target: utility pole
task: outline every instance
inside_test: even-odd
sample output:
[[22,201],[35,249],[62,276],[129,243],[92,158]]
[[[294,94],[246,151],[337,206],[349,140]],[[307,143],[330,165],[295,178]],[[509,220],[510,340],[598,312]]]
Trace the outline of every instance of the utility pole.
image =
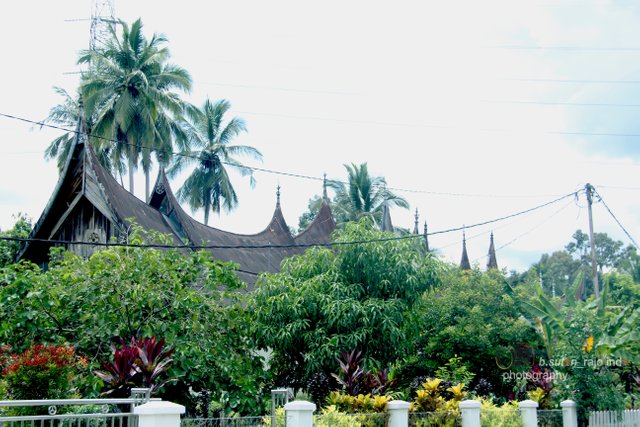
[[591,256],[592,272],[594,292],[595,297],[599,298],[600,294],[598,278],[597,272],[597,268],[595,246],[593,227],[592,208],[593,193],[594,189],[591,184],[587,183],[585,186],[585,190],[587,201],[588,211],[589,231],[591,251]]

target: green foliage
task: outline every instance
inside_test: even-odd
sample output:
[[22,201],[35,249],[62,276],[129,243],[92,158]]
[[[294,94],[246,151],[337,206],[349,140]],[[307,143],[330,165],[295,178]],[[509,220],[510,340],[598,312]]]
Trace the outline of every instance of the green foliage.
[[96,49],[83,51],[80,55],[78,62],[88,64],[90,69],[83,74],[80,89],[84,106],[93,123],[92,132],[94,142],[99,146],[106,145],[99,138],[106,138],[120,142],[110,152],[113,163],[121,174],[124,159],[128,160],[129,184],[133,193],[133,173],[140,162],[145,173],[146,185],[145,194],[149,194],[149,174],[152,164],[152,155],[155,151],[158,162],[165,166],[170,159],[174,143],[178,143],[183,148],[187,142],[187,136],[180,124],[184,107],[184,103],[176,91],[187,92],[191,89],[191,77],[187,71],[167,61],[170,56],[166,36],[156,33],[149,39],[143,35],[142,22],[139,18],[130,25],[120,20],[118,27],[123,30],[119,36],[113,28],[104,45]]
[[481,403],[481,426],[492,427],[518,427],[522,426],[522,419],[518,404],[517,402],[513,401],[506,402],[499,406],[495,404],[489,399],[480,399]]
[[[27,238],[31,232],[32,226],[30,218],[23,214],[20,213],[17,215],[12,216],[16,221],[12,229],[2,232],[0,230],[0,237],[19,238]],[[0,268],[13,262],[21,249],[24,243],[16,241],[0,240]]]
[[[23,262],[0,269],[0,340],[23,352],[26,342],[69,342],[92,360],[109,358],[109,344],[118,336],[162,336],[176,348],[166,377],[179,379],[161,389],[161,395],[168,399],[186,404],[190,408],[196,406],[188,391],[213,390],[216,399],[226,396],[225,409],[250,414],[260,406],[265,382],[261,358],[253,353],[251,341],[247,338],[249,325],[244,312],[241,293],[232,291],[241,287],[232,264],[213,261],[208,251],[188,252],[142,248],[110,248],[96,253],[86,260],[71,253],[55,250],[48,270],[43,272],[35,265]],[[133,243],[166,242],[166,237],[146,233],[135,226],[129,241]],[[83,390],[85,397],[99,390]]]
[[468,367],[462,363],[462,358],[456,355],[450,359],[444,366],[440,367],[436,370],[436,377],[455,384],[461,383],[468,387],[475,376],[475,374],[469,371]]
[[[404,198],[392,192],[386,188],[386,181],[384,177],[372,177],[369,173],[367,163],[344,165],[348,175],[348,179],[346,183],[338,181],[328,181],[327,185],[336,192],[330,203],[335,220],[339,227],[350,221],[359,221],[364,218],[369,218],[369,224],[376,225],[381,224],[385,202],[389,205],[406,209],[410,206]],[[299,229],[303,230],[315,217],[322,203],[322,198],[315,196],[308,202],[308,210],[299,217]]]
[[620,375],[624,364],[637,361],[640,342],[638,331],[640,324],[640,310],[631,306],[623,309],[609,306],[609,280],[606,280],[600,298],[585,302],[569,298],[564,301],[552,301],[541,292],[533,303],[522,302],[521,306],[536,325],[539,333],[544,340],[547,353],[547,363],[559,374],[555,392],[560,400],[571,399],[578,403],[581,419],[585,420],[587,411],[596,410],[618,410],[624,408],[624,397]]
[[[440,366],[442,375],[453,377],[456,381],[468,378],[468,373],[473,373],[492,384],[499,394],[506,395],[507,390],[500,390],[503,371],[496,361],[504,351],[520,343],[535,343],[537,338],[526,320],[522,319],[514,299],[506,285],[502,275],[497,269],[485,273],[475,270],[464,272],[453,266],[442,273],[442,285],[428,292],[421,298],[412,311],[414,319],[412,325],[419,333],[415,344],[421,351],[415,357],[407,359],[400,368],[401,372],[413,373],[413,375],[433,375]],[[459,361],[464,361],[464,371],[457,372]],[[454,359],[456,366],[445,368],[452,358],[460,358]]]
[[[309,250],[303,255],[290,258],[285,261],[280,273],[264,276],[259,282],[250,302],[249,311],[254,316],[256,341],[263,347],[272,349],[271,369],[275,372],[278,383],[298,388],[304,386],[311,374],[321,371],[327,373],[336,371],[336,354],[356,348],[362,349],[365,367],[387,367],[401,356],[411,351],[412,336],[418,333],[407,314],[423,291],[437,284],[437,262],[417,249],[417,244],[409,240],[338,246],[336,250],[317,248]],[[365,222],[348,224],[345,229],[337,233],[336,241],[369,240],[387,235],[370,229]]]
[[351,395],[336,391],[332,391],[328,396],[326,400],[327,405],[335,408],[339,411],[345,413],[375,413],[384,412],[386,408],[386,404],[393,399],[389,396],[385,396],[381,395],[373,396],[369,393],[365,394]]
[[465,384],[459,384],[450,387],[446,387],[441,379],[437,378],[428,378],[416,392],[409,411],[420,414],[426,414],[417,418],[416,425],[452,427],[457,425],[457,420],[460,415],[459,403],[466,398],[467,392],[463,391]]
[[101,366],[105,371],[95,371],[96,375],[103,380],[110,389],[105,394],[120,397],[129,397],[131,387],[142,387],[150,389],[152,393],[162,387],[165,383],[158,383],[159,376],[166,371],[172,359],[168,358],[175,350],[165,348],[165,338],[158,340],[154,337],[137,339],[132,338],[129,344],[121,339],[121,347],[117,348],[112,345],[112,351],[113,359],[108,362],[101,362]]
[[226,100],[212,102],[207,98],[201,109],[189,108],[190,121],[185,124],[189,129],[189,142],[193,149],[181,152],[168,172],[169,176],[177,175],[190,165],[196,166],[177,193],[178,200],[189,203],[192,209],[204,208],[204,223],[208,224],[210,212],[218,213],[223,209],[229,211],[237,206],[238,200],[227,169],[232,168],[244,176],[250,176],[253,185],[253,170],[242,165],[234,156],[239,155],[247,155],[255,159],[262,160],[262,155],[258,150],[249,146],[233,144],[232,140],[242,132],[246,131],[245,122],[236,116],[227,121],[225,115],[231,108],[231,103]]
[[[10,399],[19,400],[31,400],[71,398],[74,393],[73,387],[75,378],[86,368],[86,360],[78,357],[73,347],[37,344],[32,346],[20,354],[15,354],[10,357],[3,371],[3,378],[6,384],[6,393]],[[26,408],[19,413],[24,415],[38,412],[41,408]]]

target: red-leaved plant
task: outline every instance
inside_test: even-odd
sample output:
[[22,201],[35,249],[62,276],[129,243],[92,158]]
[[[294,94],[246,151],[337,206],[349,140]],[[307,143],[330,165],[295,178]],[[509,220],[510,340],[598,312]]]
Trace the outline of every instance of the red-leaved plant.
[[101,361],[102,371],[95,371],[96,375],[106,383],[110,389],[104,394],[122,397],[128,397],[132,387],[143,387],[150,388],[152,393],[167,383],[156,383],[159,376],[165,371],[172,360],[169,356],[173,353],[174,349],[165,349],[165,338],[156,341],[156,337],[137,339],[133,337],[128,344],[121,338],[121,348],[112,347],[113,360],[108,362]]
[[72,346],[59,346],[39,344],[35,344],[21,354],[14,354],[9,357],[4,356],[5,367],[2,372],[7,385],[7,393],[11,399],[53,399],[68,398],[72,391],[74,378],[86,365],[86,359],[77,356]]

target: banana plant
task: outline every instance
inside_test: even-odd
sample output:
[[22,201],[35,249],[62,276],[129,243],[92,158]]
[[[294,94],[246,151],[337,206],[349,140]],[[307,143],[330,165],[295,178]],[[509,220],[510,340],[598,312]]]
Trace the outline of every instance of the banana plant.
[[640,309],[635,309],[631,307],[624,308],[617,316],[611,318],[610,309],[607,305],[609,290],[609,281],[605,279],[603,290],[600,297],[584,304],[575,297],[582,283],[584,274],[580,273],[573,284],[572,291],[566,294],[564,304],[561,309],[557,308],[549,298],[539,289],[537,299],[532,303],[520,300],[520,306],[529,316],[542,339],[548,358],[553,358],[558,344],[569,335],[570,319],[568,315],[580,309],[584,309],[593,313],[595,322],[592,335],[584,337],[584,341],[577,343],[567,343],[579,350],[593,354],[601,359],[617,357],[626,359],[638,363],[638,351],[640,344]]

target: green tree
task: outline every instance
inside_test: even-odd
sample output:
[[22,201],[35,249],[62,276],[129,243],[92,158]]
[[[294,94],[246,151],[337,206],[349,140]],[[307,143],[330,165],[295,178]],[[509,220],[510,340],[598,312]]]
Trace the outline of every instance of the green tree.
[[145,193],[148,198],[150,187],[149,175],[152,164],[151,154],[155,152],[159,162],[166,165],[175,142],[183,148],[186,138],[180,123],[185,104],[176,91],[187,92],[191,87],[191,78],[187,71],[175,65],[166,62],[170,56],[165,35],[154,34],[149,41],[142,33],[142,23],[139,18],[130,26],[123,22],[121,38],[113,31],[105,46],[97,50],[83,51],[78,62],[89,64],[89,71],[82,77],[81,90],[85,107],[94,118],[93,134],[97,136],[96,145],[110,143],[98,138],[107,138],[118,142],[112,153],[115,163],[124,158],[128,160],[129,188],[133,192],[133,175],[140,160],[145,174]]
[[232,140],[242,132],[246,130],[245,123],[241,118],[235,117],[225,122],[225,115],[232,106],[228,100],[220,100],[212,103],[208,98],[204,103],[202,109],[190,109],[191,124],[189,133],[189,137],[193,150],[184,151],[180,153],[174,164],[168,171],[169,176],[175,176],[189,166],[195,164],[195,168],[177,193],[178,199],[189,204],[192,209],[204,208],[204,222],[208,225],[209,215],[211,211],[219,213],[223,208],[228,211],[232,209],[239,203],[226,167],[231,167],[244,176],[251,176],[251,183],[253,184],[252,170],[244,166],[232,156],[245,155],[257,159],[262,159],[261,152],[250,146],[233,144]]
[[298,230],[301,231],[305,230],[308,225],[313,221],[321,207],[323,200],[320,196],[316,195],[311,198],[308,203],[308,209],[300,216],[298,226]]
[[[342,351],[362,350],[366,367],[384,368],[412,351],[412,337],[420,331],[408,321],[410,313],[422,292],[437,284],[438,262],[421,250],[418,242],[405,240],[340,246],[333,249],[315,248],[285,261],[280,272],[263,276],[251,298],[249,309],[254,318],[256,339],[261,347],[273,351],[270,365],[280,385],[304,387],[312,374],[337,372],[337,358]],[[384,233],[371,229],[367,219],[357,223],[350,223],[337,233],[336,242],[382,238]]]
[[[637,366],[640,347],[640,335],[637,330],[640,325],[640,309],[632,306],[622,307],[609,305],[611,278],[605,276],[603,291],[599,298],[584,302],[573,298],[574,292],[568,292],[564,300],[547,298],[541,291],[534,300],[520,300],[519,304],[538,332],[545,345],[547,363],[556,371],[564,374],[559,381],[557,394],[560,399],[573,399],[579,404],[581,421],[585,421],[587,412],[591,410],[621,410],[624,406],[624,398],[621,377],[623,364],[631,363]],[[580,286],[580,277],[574,285],[574,289]]]
[[624,249],[623,254],[617,263],[616,268],[621,272],[630,275],[635,283],[640,283],[640,256],[637,252],[637,249],[633,246],[629,245],[628,247]]
[[[63,97],[63,102],[51,108],[48,116],[43,122],[70,129],[70,131],[64,133],[53,140],[45,150],[44,156],[46,160],[56,159],[58,170],[61,172],[70,153],[74,146],[77,135],[76,133],[80,111],[83,111],[83,119],[84,131],[91,135],[93,121],[91,115],[87,113],[86,108],[81,110],[80,95],[73,97],[65,90],[58,87],[54,87],[54,91],[58,94]],[[115,159],[111,158],[112,146],[105,144],[96,145],[95,139],[93,142],[96,153],[101,164],[114,175],[119,174],[120,176],[125,169],[124,163],[120,162],[113,163]]]
[[[613,240],[605,233],[594,233],[594,240],[596,256],[596,264],[601,275],[605,267],[614,267],[624,255],[623,246],[623,242]],[[590,245],[590,241],[589,236],[580,230],[577,230],[572,237],[574,241],[569,243],[565,248],[569,253],[577,257],[586,265],[590,265],[591,260]]]
[[[348,179],[346,183],[338,181],[327,181],[327,185],[336,192],[330,204],[337,224],[341,225],[350,221],[357,221],[365,217],[370,218],[375,226],[381,224],[385,202],[389,205],[408,209],[409,205],[405,198],[397,195],[386,188],[386,181],[384,177],[372,177],[369,173],[367,163],[357,164],[344,165],[348,174]],[[309,200],[308,211],[302,214],[299,220],[299,228],[303,229],[316,215],[323,201],[318,195]]]
[[542,255],[539,262],[534,264],[531,268],[531,279],[537,281],[541,280],[543,288],[548,295],[554,294],[559,296],[564,295],[574,281],[577,276],[582,270],[583,265],[579,260],[575,260],[568,251],[555,251],[551,255],[545,254]]
[[413,325],[420,332],[416,344],[420,350],[419,357],[412,362],[427,373],[433,374],[441,366],[454,357],[460,357],[462,361],[475,376],[477,380],[483,379],[489,381],[498,395],[505,396],[508,390],[502,387],[502,374],[506,365],[498,362],[506,352],[522,347],[535,346],[538,341],[532,328],[522,317],[515,303],[514,297],[510,295],[502,273],[497,270],[482,272],[478,270],[462,271],[455,266],[449,266],[442,275],[442,285],[424,294],[415,307]]
[[[31,219],[21,213],[13,216],[16,221],[12,229],[2,232],[0,230],[0,237],[16,238],[23,239],[28,237],[31,231],[32,227]],[[0,240],[0,268],[14,262],[18,254],[23,246],[22,242],[7,240]]]
[[[183,252],[176,250],[158,250],[146,248],[111,248],[94,253],[88,260],[57,248],[47,271],[27,262],[16,263],[0,270],[0,343],[10,344],[15,351],[23,351],[32,343],[71,343],[77,351],[93,361],[111,359],[110,342],[120,343],[118,337],[126,339],[157,336],[165,338],[168,346],[174,348],[173,361],[165,376],[176,380],[164,387],[160,394],[168,399],[185,403],[192,411],[196,405],[190,392],[208,394],[217,399],[227,396],[225,409],[249,414],[261,406],[262,387],[265,383],[261,358],[254,353],[252,343],[248,337],[248,324],[242,304],[242,293],[233,291],[241,286],[232,264],[214,261],[208,251]],[[132,243],[169,243],[169,238],[145,233],[137,228],[128,240]]]

